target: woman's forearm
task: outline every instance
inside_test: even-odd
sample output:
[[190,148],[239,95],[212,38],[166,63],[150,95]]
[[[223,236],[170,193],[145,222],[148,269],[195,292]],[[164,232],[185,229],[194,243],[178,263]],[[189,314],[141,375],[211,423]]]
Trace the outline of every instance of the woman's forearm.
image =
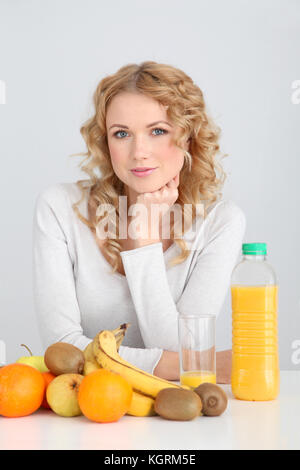
[[[167,380],[180,381],[179,353],[171,351],[164,351],[159,362],[154,370],[154,375],[163,379]],[[225,384],[229,384],[231,380],[232,350],[225,350],[216,352],[216,373],[217,383]]]
[[217,383],[224,384],[230,384],[231,382],[232,357],[232,350],[230,349],[231,350],[227,350],[216,352],[216,375]]
[[162,354],[161,358],[154,370],[153,374],[158,377],[162,378],[166,380],[171,380],[178,381],[180,376],[179,357],[179,353],[171,351],[164,350]]

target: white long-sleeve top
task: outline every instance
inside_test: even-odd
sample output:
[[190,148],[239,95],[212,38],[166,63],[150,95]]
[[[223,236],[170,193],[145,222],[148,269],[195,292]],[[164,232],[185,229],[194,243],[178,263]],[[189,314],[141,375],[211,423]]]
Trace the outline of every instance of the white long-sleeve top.
[[[72,204],[80,199],[82,194],[76,183],[58,183],[43,189],[36,198],[33,220],[33,283],[34,305],[42,342],[45,348],[57,341],[68,342],[83,350],[100,330],[117,328],[123,323],[130,323],[119,351],[120,356],[143,370],[152,373],[161,357],[163,350],[178,351],[178,313],[191,314],[219,314],[229,288],[231,273],[237,261],[245,231],[246,219],[243,211],[233,201],[221,199],[209,207],[207,218],[199,217],[184,237],[188,241],[191,252],[185,261],[172,267],[168,267],[168,261],[181,252],[175,243],[164,252],[160,242],[132,250],[122,251],[121,255],[126,276],[117,272],[112,274],[112,268],[101,252],[90,229],[75,214]],[[88,196],[77,206],[82,215],[88,219]]]

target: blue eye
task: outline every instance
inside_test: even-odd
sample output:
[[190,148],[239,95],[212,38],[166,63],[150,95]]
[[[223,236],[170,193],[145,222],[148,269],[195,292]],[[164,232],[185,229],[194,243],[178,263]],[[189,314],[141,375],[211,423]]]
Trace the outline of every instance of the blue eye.
[[123,133],[121,132],[126,133],[125,131],[118,131],[114,133],[114,137],[115,135],[117,138],[117,134],[121,133]]
[[[165,130],[160,128],[156,128],[152,130],[155,131],[162,131],[162,134],[154,134],[157,135],[163,135],[168,133],[169,132]],[[124,133],[126,134],[127,132],[123,130],[118,130],[120,131],[117,131],[113,134],[116,138],[121,139],[122,139],[122,137],[118,137],[119,132],[120,133]]]
[[158,130],[163,132],[163,134],[159,134],[157,135],[162,135],[167,133],[168,132],[163,129],[159,128],[156,128],[152,130],[155,130],[153,131]]

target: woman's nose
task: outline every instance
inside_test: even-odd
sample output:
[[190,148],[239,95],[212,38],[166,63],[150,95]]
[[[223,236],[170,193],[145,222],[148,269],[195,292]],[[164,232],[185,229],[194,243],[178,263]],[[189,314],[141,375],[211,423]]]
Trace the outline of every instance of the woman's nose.
[[150,145],[146,143],[141,138],[138,142],[134,142],[131,149],[131,154],[133,158],[138,159],[142,158],[140,159],[146,158],[151,154],[151,150]]

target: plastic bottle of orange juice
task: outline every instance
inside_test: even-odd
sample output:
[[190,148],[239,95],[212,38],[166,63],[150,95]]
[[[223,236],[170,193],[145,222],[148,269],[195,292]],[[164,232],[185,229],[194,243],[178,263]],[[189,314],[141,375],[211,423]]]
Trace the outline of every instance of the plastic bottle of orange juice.
[[275,399],[279,392],[279,365],[278,342],[277,310],[278,298],[278,286],[275,273],[270,264],[266,262],[267,252],[266,243],[251,243],[242,245],[243,260],[234,268],[231,279],[232,319],[232,371],[231,382],[232,392],[237,399],[258,401],[271,400]]

